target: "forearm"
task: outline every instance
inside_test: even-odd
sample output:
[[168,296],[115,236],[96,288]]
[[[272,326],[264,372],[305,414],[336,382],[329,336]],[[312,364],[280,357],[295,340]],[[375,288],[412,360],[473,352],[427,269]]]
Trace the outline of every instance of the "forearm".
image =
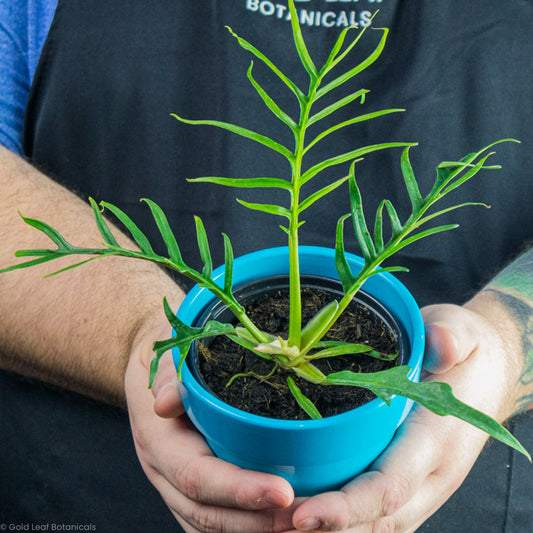
[[[175,309],[184,295],[175,283],[157,267],[148,263],[120,258],[105,258],[47,279],[41,277],[65,265],[58,262],[0,275],[0,367],[41,379],[102,400],[120,404],[124,403],[124,375],[126,366],[134,345],[147,337],[151,327],[161,326],[165,319],[162,309],[162,299],[166,295]],[[50,242],[41,234],[21,221],[18,211],[29,217],[44,220],[57,229],[69,240],[81,246],[98,247],[102,240],[88,204],[44,176],[5,149],[0,149],[0,180],[2,195],[0,199],[0,268],[15,263],[13,253],[17,249],[50,247]]]
[[467,305],[483,314],[497,327],[506,346],[509,378],[511,387],[508,409],[510,415],[533,408],[533,248],[531,248],[508,266],[500,273]]

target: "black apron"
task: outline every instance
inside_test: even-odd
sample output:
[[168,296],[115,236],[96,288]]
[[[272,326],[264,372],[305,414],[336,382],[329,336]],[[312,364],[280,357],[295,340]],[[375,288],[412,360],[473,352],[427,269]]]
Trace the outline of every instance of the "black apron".
[[[38,67],[28,103],[24,135],[24,152],[32,163],[85,198],[89,196],[118,204],[157,242],[155,227],[140,197],[150,197],[166,211],[187,260],[198,267],[193,215],[199,215],[206,225],[217,264],[223,262],[221,232],[229,233],[237,254],[284,243],[284,236],[271,216],[250,212],[235,202],[235,190],[207,184],[189,184],[185,178],[215,175],[233,177],[288,177],[288,164],[261,146],[213,128],[181,125],[170,114],[230,121],[271,136],[290,146],[291,133],[272,117],[245,77],[251,58],[224,29],[225,24],[261,49],[302,87],[307,79],[296,59],[282,2],[244,0],[204,1],[61,0]],[[462,304],[533,237],[531,161],[533,13],[531,2],[447,2],[395,1],[346,3],[313,0],[296,5],[303,12],[304,34],[319,64],[345,21],[364,23],[377,4],[381,8],[374,25],[391,27],[390,41],[378,63],[353,81],[351,89],[370,88],[364,108],[356,102],[341,112],[349,116],[391,107],[406,107],[408,111],[352,127],[324,143],[315,158],[385,141],[421,142],[410,154],[423,193],[429,192],[439,161],[457,159],[497,139],[513,136],[524,144],[499,146],[494,161],[503,164],[503,171],[486,171],[455,194],[454,201],[480,200],[492,205],[491,211],[473,207],[453,214],[446,221],[460,221],[462,228],[408,248],[398,261],[412,270],[404,280],[421,305],[443,301]],[[2,521],[92,523],[98,531],[180,531],[137,464],[125,414],[78,396],[46,388],[3,373],[1,391],[5,414],[0,431],[3,452]],[[440,512],[421,527],[421,531],[528,532],[532,483],[521,457],[494,443],[480,458],[471,476]],[[393,201],[403,218],[409,210],[399,165],[400,150],[367,156],[358,167],[358,177],[369,214],[384,196]],[[333,247],[336,220],[350,209],[346,190],[336,192],[308,211],[300,242]],[[293,98],[267,69],[254,60],[254,75],[284,108],[297,113]],[[284,195],[239,190],[237,196],[250,202],[286,202]],[[533,449],[532,417],[527,415],[525,423],[512,422],[527,448]],[[346,167],[331,169],[309,187],[309,192],[346,173]],[[378,32],[370,31],[361,43],[361,57],[377,46]],[[347,249],[358,252],[353,239],[347,236]],[[31,412],[31,425],[19,427]]]

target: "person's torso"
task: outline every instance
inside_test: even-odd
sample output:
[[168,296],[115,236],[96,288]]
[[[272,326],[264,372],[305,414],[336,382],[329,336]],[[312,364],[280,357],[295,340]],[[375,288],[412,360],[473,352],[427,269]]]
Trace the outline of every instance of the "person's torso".
[[[237,254],[286,243],[276,217],[246,210],[234,198],[262,203],[289,203],[286,191],[242,190],[186,182],[187,178],[205,176],[290,178],[288,162],[267,148],[216,128],[182,125],[169,115],[173,112],[190,119],[214,119],[233,122],[269,136],[292,148],[292,133],[267,109],[245,75],[252,58],[228,32],[226,25],[260,49],[305,90],[308,81],[295,52],[285,2],[244,0],[204,1],[105,2],[96,0],[60,2],[36,74],[26,116],[25,152],[41,168],[82,195],[120,205],[152,237],[157,231],[141,198],[150,197],[166,211],[187,260],[198,265],[193,215],[200,215],[206,225],[217,263],[223,262],[221,231],[229,234]],[[529,4],[520,2],[482,4],[383,1],[372,25],[391,27],[389,40],[381,59],[350,83],[350,89],[369,88],[365,104],[355,103],[336,112],[339,121],[381,109],[405,107],[407,111],[351,126],[318,144],[307,164],[362,146],[388,141],[421,142],[410,154],[423,193],[430,189],[438,162],[457,159],[501,137],[517,137],[524,145],[499,145],[494,161],[503,164],[503,171],[485,171],[448,202],[484,201],[493,209],[472,208],[451,214],[445,221],[460,221],[461,229],[417,243],[397,261],[413,270],[404,280],[421,303],[442,300],[461,302],[533,236],[532,187],[528,167],[533,139],[529,127],[532,73],[529,67],[533,43]],[[367,24],[376,2],[297,1],[303,33],[319,66],[340,31],[349,24]],[[389,197],[405,219],[410,204],[400,172],[400,149],[368,155],[356,168],[370,223],[380,199]],[[334,247],[336,221],[350,209],[347,188],[340,189],[305,212],[301,243]],[[299,110],[294,97],[266,67],[255,60],[252,75],[274,97],[278,105],[297,118]],[[367,31],[341,72],[375,48],[380,32]],[[303,189],[305,194],[347,174],[347,165],[333,167]],[[347,249],[359,252],[354,238],[346,234]]]

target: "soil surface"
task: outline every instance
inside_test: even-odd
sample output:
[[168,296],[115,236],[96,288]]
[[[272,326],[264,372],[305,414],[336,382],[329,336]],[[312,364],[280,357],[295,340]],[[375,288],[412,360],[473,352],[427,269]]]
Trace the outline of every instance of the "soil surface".
[[[369,391],[358,387],[315,385],[283,370],[279,370],[267,380],[259,380],[254,377],[238,377],[229,387],[225,386],[234,374],[251,372],[265,376],[273,370],[273,363],[250,352],[225,337],[217,337],[206,343],[198,343],[198,354],[200,371],[206,383],[213,393],[225,402],[244,411],[277,419],[309,419],[308,415],[301,409],[288,389],[286,375],[291,375],[304,394],[311,399],[323,417],[336,415],[361,405],[376,397]],[[375,350],[385,354],[395,354],[398,350],[398,336],[383,320],[364,305],[354,300],[324,339],[343,341],[370,345]],[[280,289],[273,294],[255,299],[247,308],[247,313],[260,329],[287,338],[289,297],[288,290]],[[382,360],[362,354],[354,354],[317,360],[313,362],[326,374],[346,369],[356,372],[375,372],[397,365],[398,361]],[[324,290],[304,288],[302,292],[303,324],[307,323],[333,297]]]

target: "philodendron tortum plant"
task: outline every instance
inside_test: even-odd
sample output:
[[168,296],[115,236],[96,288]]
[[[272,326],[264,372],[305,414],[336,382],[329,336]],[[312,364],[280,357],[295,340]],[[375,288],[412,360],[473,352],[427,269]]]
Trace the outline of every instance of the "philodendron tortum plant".
[[[164,300],[165,312],[175,331],[174,338],[157,342],[151,368],[150,385],[157,370],[160,357],[169,349],[179,346],[182,365],[192,343],[202,338],[224,335],[272,363],[272,370],[286,370],[288,386],[300,406],[313,418],[321,417],[319,411],[302,393],[291,376],[295,374],[316,384],[365,387],[387,403],[393,395],[405,396],[440,415],[453,415],[474,425],[529,457],[528,453],[508,431],[492,418],[466,405],[455,398],[448,384],[433,382],[413,383],[408,378],[409,367],[399,366],[375,373],[338,372],[326,375],[313,364],[316,359],[349,354],[366,353],[375,357],[381,356],[366,345],[323,341],[324,337],[364,283],[392,255],[410,244],[428,236],[456,228],[457,224],[441,225],[427,228],[427,224],[441,215],[466,205],[483,205],[476,202],[468,202],[434,211],[432,206],[484,169],[494,169],[500,166],[486,164],[493,144],[458,161],[446,161],[438,164],[434,185],[425,196],[421,193],[410,162],[409,152],[415,143],[390,142],[356,148],[345,153],[333,154],[311,166],[305,166],[306,156],[325,138],[342,129],[389,114],[404,111],[400,109],[387,109],[342,120],[315,133],[321,121],[354,101],[364,102],[367,90],[361,89],[321,107],[321,99],[345,84],[376,61],[384,47],[388,32],[386,28],[375,29],[381,36],[373,53],[354,66],[349,61],[350,53],[366,32],[347,27],[339,35],[324,64],[319,69],[312,59],[303,38],[293,0],[289,0],[292,32],[298,57],[309,78],[307,90],[301,89],[260,51],[229,29],[239,45],[267,67],[284,85],[299,103],[299,116],[291,116],[279,106],[254,77],[252,61],[247,73],[251,85],[276,118],[293,133],[294,143],[289,147],[273,139],[233,124],[214,120],[191,120],[174,115],[181,123],[219,127],[256,142],[286,159],[291,178],[268,177],[237,179],[226,177],[203,177],[189,180],[237,188],[265,188],[286,190],[288,200],[286,205],[240,202],[245,208],[270,214],[282,219],[281,230],[287,234],[290,265],[290,325],[287,339],[259,329],[251,320],[233,294],[232,280],[233,254],[230,239],[223,233],[225,252],[225,273],[223,285],[219,286],[212,278],[213,265],[207,237],[202,221],[196,217],[197,240],[203,264],[201,272],[187,265],[165,215],[153,201],[145,199],[167,248],[168,256],[156,255],[149,240],[125,213],[112,204],[90,200],[103,243],[101,248],[90,249],[73,246],[57,231],[44,222],[22,217],[25,222],[48,236],[58,248],[47,250],[19,250],[15,256],[33,258],[5,269],[1,272],[28,267],[70,255],[94,256],[68,268],[78,266],[98,257],[117,255],[150,261],[175,271],[206,287],[232,311],[239,322],[239,326],[211,321],[201,328],[189,326],[180,321]],[[302,324],[298,232],[307,208],[342,186],[347,188],[351,203],[351,212],[340,217],[334,238],[336,267],[345,296],[327,304],[306,324]],[[365,154],[394,148],[401,148],[400,170],[412,205],[411,213],[405,221],[401,221],[392,203],[385,199],[379,204],[371,230],[368,226],[356,177],[356,165]],[[345,257],[344,244],[344,224],[350,220],[365,261],[361,272],[352,272]],[[107,209],[127,228],[139,249],[127,249],[120,246],[101,213]],[[313,193],[306,195],[306,185],[324,170],[343,164],[349,167],[348,173]],[[379,271],[406,271],[402,266],[387,266]]]

